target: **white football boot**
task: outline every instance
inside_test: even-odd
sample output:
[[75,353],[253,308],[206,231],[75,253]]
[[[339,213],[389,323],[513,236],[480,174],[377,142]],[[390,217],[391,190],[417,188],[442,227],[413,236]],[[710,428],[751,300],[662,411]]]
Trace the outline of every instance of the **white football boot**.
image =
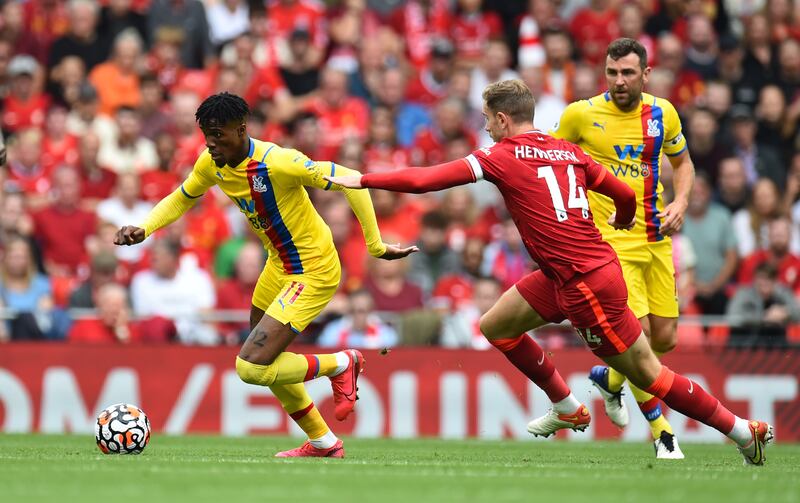
[[562,414],[558,414],[551,407],[546,414],[529,422],[527,428],[528,432],[536,436],[547,437],[562,429],[571,429],[575,431],[583,431],[589,426],[591,419],[590,413],[586,407],[581,404],[574,413]]

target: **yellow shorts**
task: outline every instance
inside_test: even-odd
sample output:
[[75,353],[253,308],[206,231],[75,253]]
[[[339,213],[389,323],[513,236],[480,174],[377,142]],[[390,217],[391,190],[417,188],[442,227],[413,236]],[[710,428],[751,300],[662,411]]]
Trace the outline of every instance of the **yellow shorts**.
[[672,256],[672,244],[670,239],[660,242],[652,243],[633,249],[627,249],[617,252],[628,290],[628,305],[638,319],[649,314],[670,318],[678,318],[679,310],[674,267]]
[[253,293],[252,304],[256,307],[263,310],[268,315],[284,324],[289,324],[292,329],[298,333],[305,329],[321,312],[331,300],[338,288],[341,276],[341,269],[337,258],[331,265],[330,269],[322,272],[316,271],[300,274],[286,274],[283,269],[272,264],[268,260],[260,276]]

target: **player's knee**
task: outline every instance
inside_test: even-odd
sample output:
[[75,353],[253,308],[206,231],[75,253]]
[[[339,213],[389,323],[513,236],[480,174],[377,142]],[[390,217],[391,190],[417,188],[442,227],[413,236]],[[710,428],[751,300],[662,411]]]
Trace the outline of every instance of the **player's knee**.
[[236,357],[236,368],[237,374],[244,383],[266,386],[270,386],[275,383],[276,373],[271,365],[261,365],[252,363],[238,356]]
[[653,337],[655,338],[651,338],[651,346],[653,350],[657,353],[662,354],[667,353],[673,350],[677,345],[677,337],[657,338]]

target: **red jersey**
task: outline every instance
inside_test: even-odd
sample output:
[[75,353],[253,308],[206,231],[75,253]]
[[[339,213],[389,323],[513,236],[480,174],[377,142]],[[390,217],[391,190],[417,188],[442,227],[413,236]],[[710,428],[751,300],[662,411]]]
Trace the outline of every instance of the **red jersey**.
[[612,248],[603,240],[593,220],[586,194],[589,189],[597,186],[605,176],[607,171],[575,145],[537,131],[526,133],[504,139],[489,148],[477,150],[466,158],[477,180],[484,178],[497,186],[531,256],[546,275],[558,284],[564,284],[577,274],[584,274],[615,260],[616,256]]
[[450,30],[450,37],[453,41],[453,45],[457,48],[460,57],[477,60],[482,56],[484,48],[490,39],[502,36],[502,22],[499,16],[493,12],[480,12],[472,14],[462,14],[454,18]]

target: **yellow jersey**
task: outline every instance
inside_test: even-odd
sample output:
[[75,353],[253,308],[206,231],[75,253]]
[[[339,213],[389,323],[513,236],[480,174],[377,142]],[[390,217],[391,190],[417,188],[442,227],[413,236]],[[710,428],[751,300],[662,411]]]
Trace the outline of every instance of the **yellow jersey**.
[[[235,203],[263,244],[269,255],[268,261],[288,274],[298,274],[327,271],[335,267],[338,259],[331,232],[312,204],[304,186],[311,186],[326,190],[342,190],[337,186],[333,187],[323,176],[356,173],[330,162],[315,162],[297,150],[284,148],[272,143],[251,139],[247,157],[236,166],[218,167],[207,150],[199,156],[189,176],[177,190],[158,204],[142,225],[147,235],[175,220],[209,189],[216,185]],[[377,257],[385,252],[367,191],[344,191],[361,223],[370,253]]]
[[615,207],[611,198],[589,191],[589,200],[594,219],[603,236],[617,251],[640,246],[646,243],[669,241],[660,231],[661,222],[657,215],[663,210],[662,185],[660,181],[662,155],[679,156],[687,147],[677,112],[669,101],[644,93],[638,109],[627,112],[620,111],[607,92],[592,98],[572,103],[566,108],[551,135],[577,144],[588,154],[634,190],[637,196],[637,224],[630,232],[615,231],[607,222]]

